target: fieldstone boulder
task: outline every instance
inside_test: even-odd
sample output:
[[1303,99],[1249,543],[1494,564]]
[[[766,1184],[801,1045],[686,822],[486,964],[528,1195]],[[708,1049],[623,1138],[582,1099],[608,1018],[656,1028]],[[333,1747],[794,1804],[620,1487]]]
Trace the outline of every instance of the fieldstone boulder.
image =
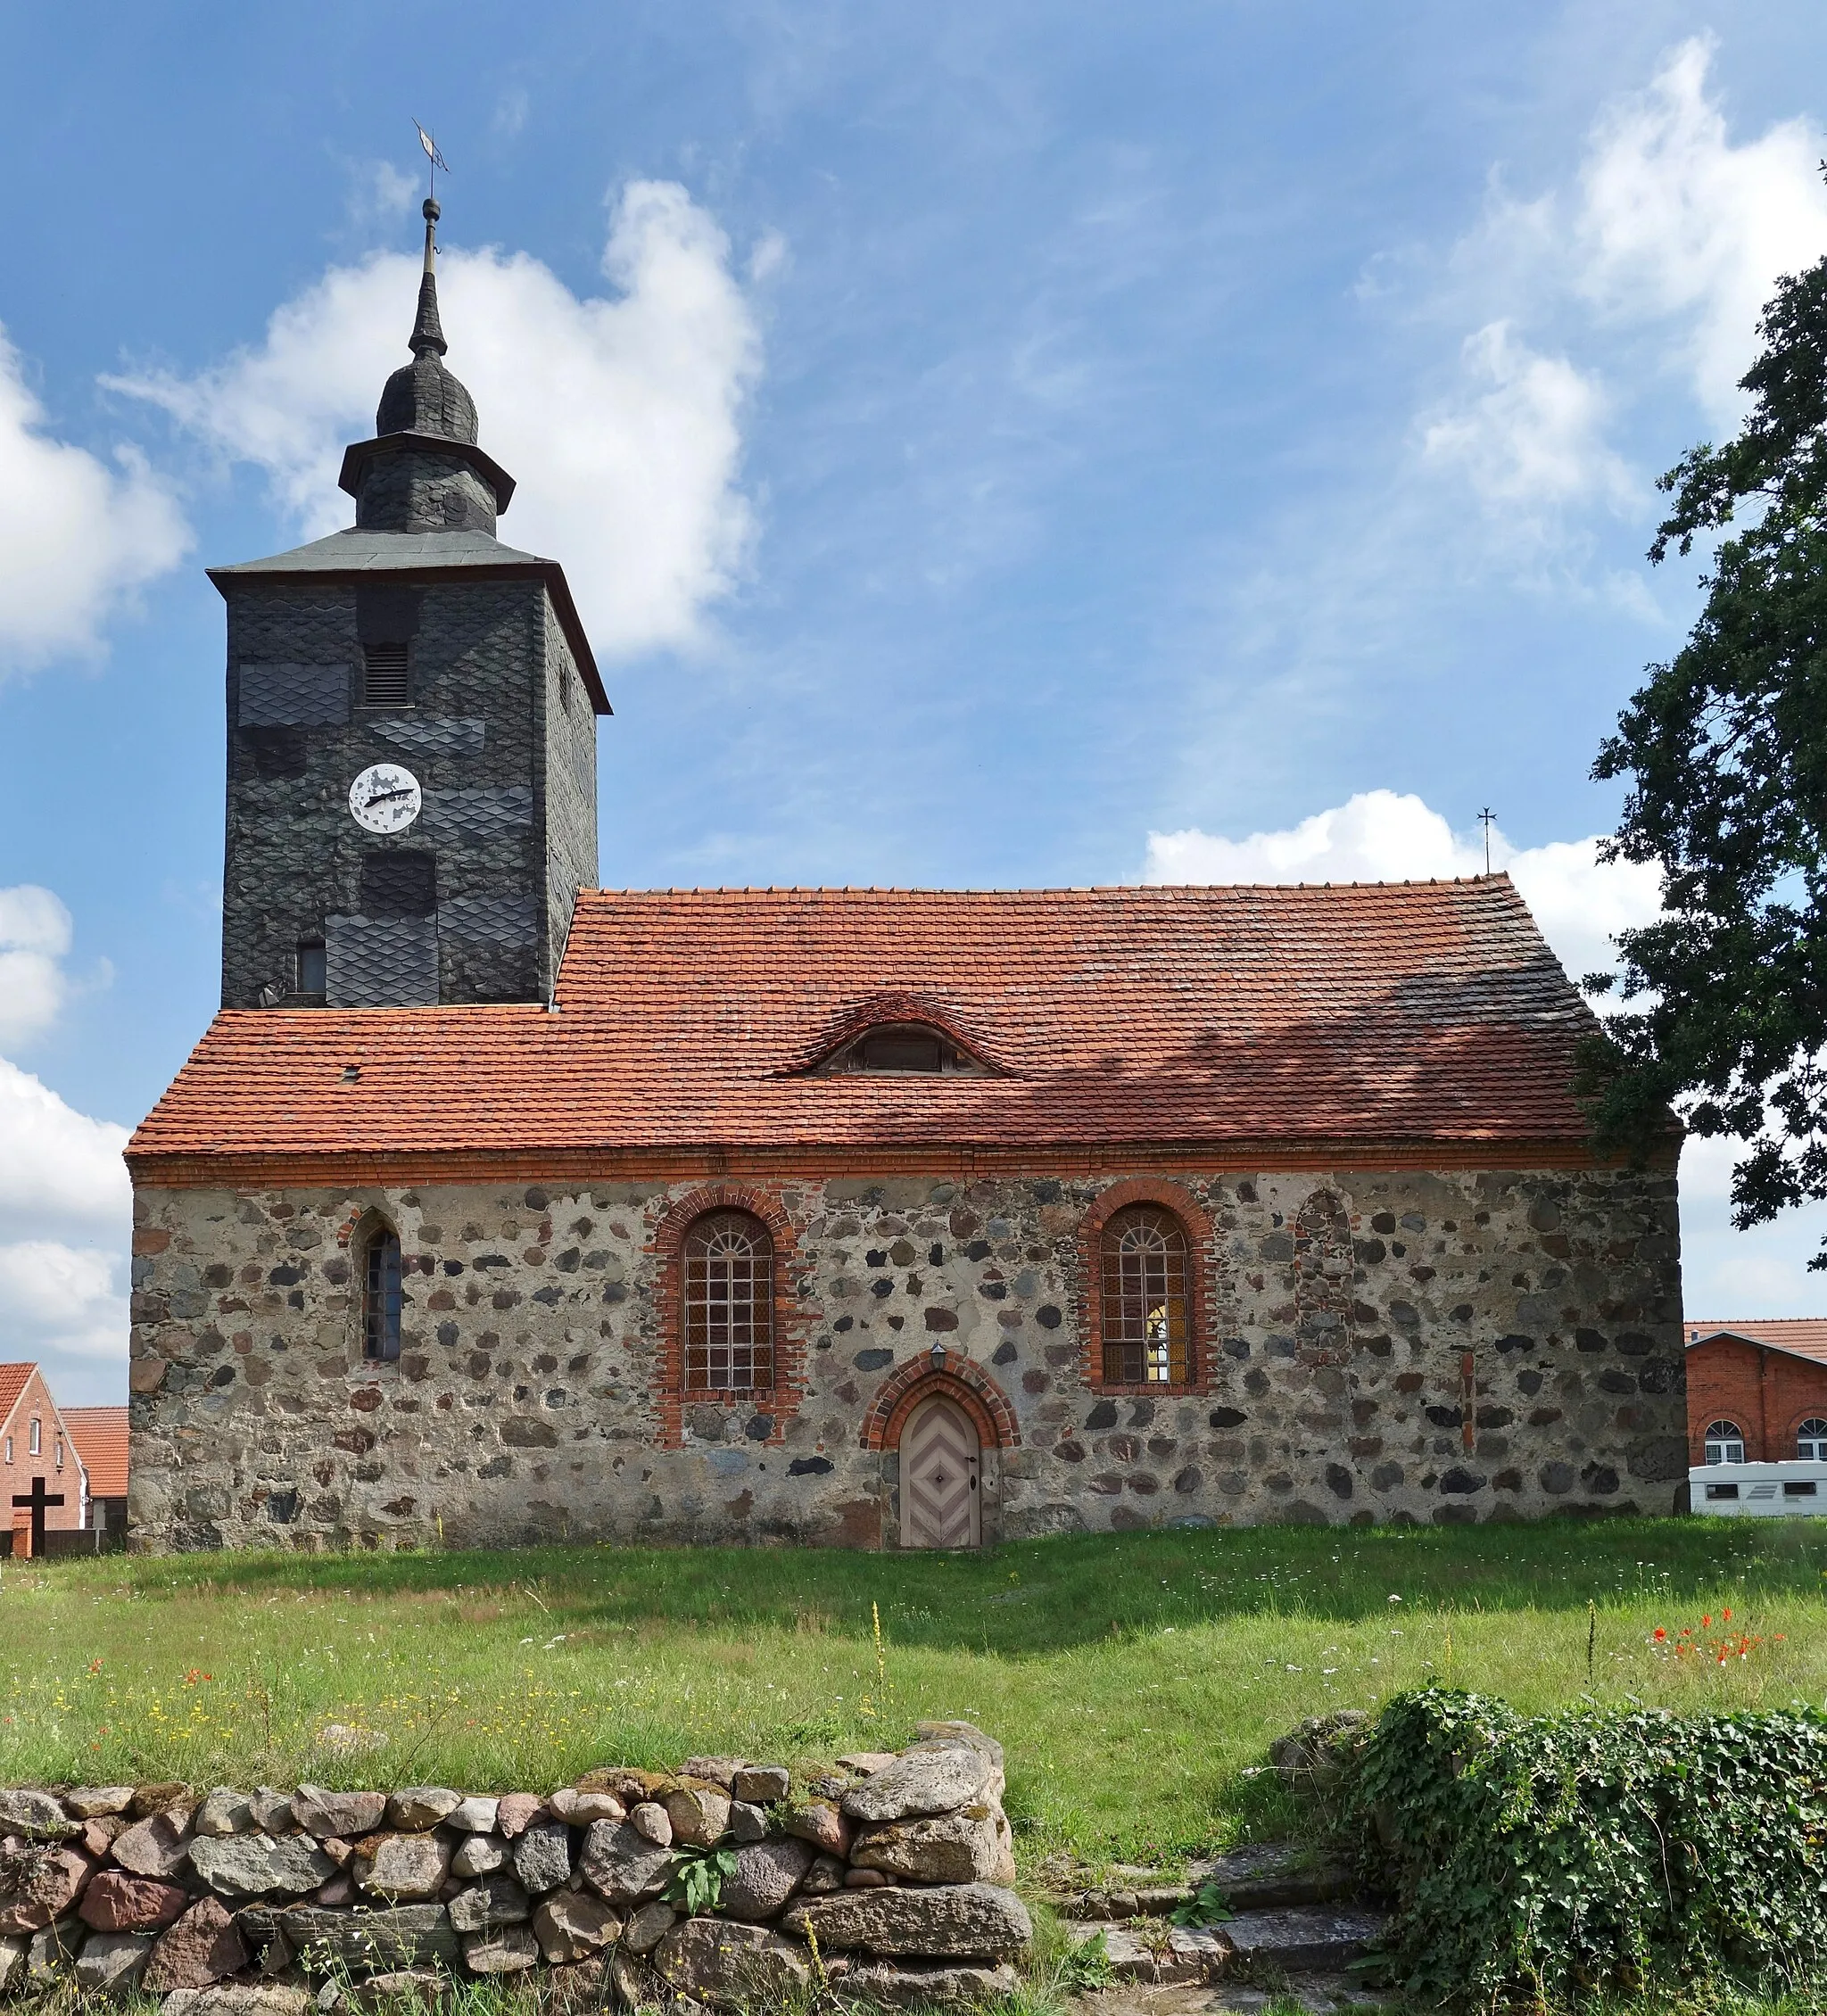
[[481,1834],[492,1834],[497,1823],[500,1801],[495,1797],[470,1796],[463,1798],[448,1817],[448,1824],[456,1830]]
[[600,1821],[620,1822],[627,1816],[623,1803],[612,1791],[574,1788],[564,1788],[550,1796],[548,1805],[553,1814],[569,1824],[583,1826]]
[[623,1936],[623,1944],[632,1953],[642,1954],[649,1953],[678,1921],[679,1915],[670,1904],[656,1901],[641,1905],[629,1917]]
[[980,1881],[1006,1884],[1013,1881],[1014,1871],[1007,1822],[999,1806],[977,1805],[947,1814],[872,1824],[859,1830],[849,1857],[856,1868],[878,1871],[915,1881],[939,1884],[961,1884]]
[[834,1804],[827,1800],[814,1800],[776,1810],[775,1823],[786,1833],[812,1842],[815,1847],[839,1858],[847,1855],[855,1828]]
[[729,1838],[738,1843],[754,1843],[766,1839],[769,1831],[767,1814],[760,1805],[738,1800],[731,1803],[728,1832]]
[[739,1921],[759,1921],[776,1917],[802,1881],[817,1854],[810,1843],[799,1838],[786,1837],[743,1847],[737,1851],[734,1870],[724,1881],[717,1908],[722,1914]]
[[112,1850],[115,1863],[136,1875],[163,1880],[178,1874],[187,1860],[192,1841],[187,1816],[177,1811],[154,1814],[135,1824],[117,1838]]
[[[79,1850],[68,1847],[30,1848],[16,1836],[11,1838],[11,1851],[0,1863],[0,1936],[37,1933],[65,1915],[76,1904],[93,1872],[94,1865]],[[0,1839],[0,1850],[9,1845]]]
[[452,1856],[451,1865],[452,1876],[466,1879],[489,1874],[501,1868],[510,1854],[508,1844],[490,1834],[475,1833],[468,1835],[459,1842]]
[[1013,1995],[1019,1985],[1019,1974],[1012,1964],[923,1962],[890,1963],[874,1961],[852,1965],[842,1978],[842,1994],[880,2010],[974,2008]]
[[204,1897],[193,1905],[158,1939],[142,1985],[153,1993],[203,1987],[245,1968],[251,1958],[239,1929],[225,1906],[214,1896]]
[[695,1780],[717,1786],[726,1793],[731,1792],[735,1774],[746,1766],[746,1760],[735,1757],[715,1756],[694,1756],[685,1760],[679,1769],[679,1777],[685,1780]]
[[513,1925],[467,1935],[462,1941],[463,1961],[471,1972],[481,1975],[498,1975],[520,1971],[534,1967],[541,1957],[539,1943],[529,1926]]
[[673,1928],[653,1951],[651,1963],[659,1978],[680,1993],[715,2008],[780,2007],[805,1992],[813,1980],[809,1956],[804,1947],[762,1927],[723,1922],[713,1918],[696,1918]]
[[333,1971],[337,1967],[365,1976],[394,1970],[440,1964],[455,1967],[461,1951],[443,1906],[434,1904],[417,1904],[368,1912],[333,1911],[305,1905],[243,1914],[257,1939],[264,1940],[277,1933],[313,1972]]
[[309,1835],[275,1837],[258,1832],[221,1838],[200,1838],[189,1844],[190,1861],[197,1873],[217,1894],[243,1899],[278,1895],[301,1896],[316,1889],[335,1873],[335,1864]]
[[131,1805],[136,1789],[132,1786],[77,1788],[66,1792],[62,1802],[65,1811],[82,1821],[124,1814]]
[[585,1882],[614,1904],[632,1904],[657,1894],[663,1888],[674,1860],[669,1847],[657,1846],[638,1831],[631,1822],[616,1823],[603,1822],[590,1826],[579,1865]]
[[381,1792],[333,1792],[311,1786],[300,1786],[290,1802],[292,1814],[298,1826],[314,1836],[337,1836],[351,1839],[371,1833],[383,1824],[388,1798]]
[[512,1855],[517,1874],[528,1891],[541,1896],[565,1882],[571,1874],[570,1831],[562,1821],[545,1820],[530,1826],[513,1842]]
[[515,1838],[536,1820],[544,1810],[544,1802],[531,1794],[515,1793],[500,1798],[497,1804],[496,1827],[504,1838]]
[[823,1895],[832,1893],[845,1887],[847,1877],[847,1867],[843,1861],[830,1855],[822,1853],[817,1855],[800,1888],[806,1895]]
[[0,1938],[0,1994],[4,1994],[23,1973],[27,1949],[25,1939],[18,1937]]
[[81,1988],[102,1993],[124,1994],[136,1986],[150,1955],[153,1942],[149,1936],[117,1931],[95,1931],[85,1942],[75,1965],[75,1979]]
[[779,1803],[788,1797],[790,1782],[789,1773],[786,1767],[746,1765],[733,1773],[730,1788],[735,1799],[763,1805]]
[[663,1804],[653,1801],[641,1801],[629,1811],[628,1822],[637,1832],[659,1847],[670,1847],[673,1841],[673,1826],[671,1818]]
[[398,1904],[434,1899],[450,1873],[451,1852],[449,1845],[436,1835],[423,1833],[385,1833],[360,1843],[349,1869],[360,1888]]
[[471,1933],[502,1925],[526,1922],[533,1910],[527,1892],[510,1877],[501,1876],[464,1889],[450,1900],[446,1907],[451,1925],[459,1933]]
[[674,1842],[705,1847],[715,1847],[727,1830],[732,1803],[728,1794],[709,1786],[680,1788],[667,1794],[663,1804],[671,1823]]
[[967,1723],[922,1724],[929,1733],[880,1770],[843,1793],[840,1802],[843,1813],[856,1821],[878,1822],[938,1814],[995,1799],[1000,1789],[1002,1755],[1000,1747]]
[[1323,1791],[1336,1782],[1364,1733],[1368,1718],[1364,1711],[1341,1709],[1325,1716],[1304,1719],[1291,1733],[1269,1744],[1268,1756],[1281,1777],[1290,1784]]
[[885,1955],[947,1958],[980,1957],[996,1959],[1022,1952],[1031,1941],[1033,1929],[1025,1907],[1013,1891],[982,1882],[914,1890],[887,1888],[845,1891],[794,1905],[782,1921],[784,1929],[803,1938],[810,1929],[823,1951],[864,1950]]
[[194,1815],[193,1827],[197,1835],[218,1838],[252,1830],[256,1827],[251,1797],[228,1788],[218,1788],[208,1794]]
[[613,1943],[623,1934],[623,1920],[606,1901],[584,1892],[561,1890],[541,1902],[533,1915],[533,1929],[545,1959],[555,1965],[584,1959],[590,1954]]
[[79,1831],[79,1823],[69,1816],[57,1798],[38,1789],[0,1790],[0,1833],[9,1833],[36,1839],[62,1840]]
[[183,1888],[105,1868],[94,1876],[85,1888],[78,1911],[84,1922],[98,1932],[149,1932],[171,1924],[182,1914],[189,1900]]
[[175,1989],[166,1995],[158,2016],[303,2016],[311,2008],[311,1995],[304,1987],[287,1983],[261,1983],[254,1984],[219,1984],[198,1989]]
[[413,1788],[393,1793],[387,1800],[386,1815],[389,1825],[401,1831],[416,1832],[430,1830],[447,1820],[463,1802],[462,1794],[445,1788]]
[[293,1831],[297,1824],[293,1813],[291,1794],[271,1788],[258,1788],[250,1797],[249,1807],[255,1827],[270,1833],[280,1834]]

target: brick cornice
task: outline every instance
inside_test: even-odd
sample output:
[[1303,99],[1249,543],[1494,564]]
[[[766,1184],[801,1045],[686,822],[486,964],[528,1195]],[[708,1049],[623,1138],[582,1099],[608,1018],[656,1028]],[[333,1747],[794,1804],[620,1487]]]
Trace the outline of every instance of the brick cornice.
[[[1626,1168],[1625,1158],[1596,1156],[1585,1142],[1570,1140],[1390,1141],[1358,1138],[1320,1142],[1266,1139],[1211,1144],[1038,1143],[1018,1148],[896,1144],[752,1147],[708,1144],[640,1148],[407,1149],[286,1154],[282,1153],[137,1152],[125,1157],[136,1185],[152,1188],[316,1188],[356,1183],[399,1189],[417,1185],[508,1182],[580,1185],[622,1180],[692,1181],[727,1176],[755,1178],[918,1175],[955,1180],[1028,1174],[1066,1178],[1159,1172],[1162,1176],[1316,1172],[1339,1176],[1404,1169],[1582,1172]],[[1650,1155],[1648,1168],[1673,1176],[1679,1144]]]

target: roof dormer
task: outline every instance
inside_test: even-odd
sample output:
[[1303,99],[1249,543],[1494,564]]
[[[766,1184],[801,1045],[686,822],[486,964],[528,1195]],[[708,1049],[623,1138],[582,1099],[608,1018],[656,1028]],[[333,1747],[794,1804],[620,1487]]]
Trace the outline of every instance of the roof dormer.
[[798,1070],[809,1075],[983,1077],[996,1075],[996,1068],[942,1006],[898,993],[877,996],[847,1012],[811,1047]]

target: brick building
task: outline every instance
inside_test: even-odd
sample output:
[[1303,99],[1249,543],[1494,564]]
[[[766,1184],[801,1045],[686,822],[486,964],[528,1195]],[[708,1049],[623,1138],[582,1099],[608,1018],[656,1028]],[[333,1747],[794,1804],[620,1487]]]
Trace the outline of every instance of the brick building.
[[85,1471],[73,1437],[37,1365],[30,1362],[0,1363],[0,1505],[4,1508],[4,1529],[11,1533],[13,1554],[21,1557],[27,1552],[32,1516],[27,1508],[13,1505],[16,1497],[61,1497],[62,1504],[47,1505],[40,1516],[46,1531],[65,1531],[83,1524],[87,1512]]
[[428,204],[426,264],[412,353],[343,468],[357,525],[291,555],[212,574],[228,605],[229,796],[222,1012],[128,1150],[136,1189],[131,1522],[143,1547],[611,1538],[928,1546],[1169,1523],[1509,1518],[1579,1508],[1671,1509],[1686,1472],[1674,1153],[1641,1171],[1594,1162],[1569,1088],[1573,1046],[1591,1021],[1508,880],[1326,888],[945,892],[863,889],[607,891],[595,888],[595,720],[608,706],[558,567],[494,540],[512,481],[477,449],[475,407],[442,363]]
[[128,1409],[123,1406],[70,1407],[62,1409],[63,1417],[86,1473],[89,1525],[104,1523],[108,1530],[124,1532],[127,1518],[128,1466]]
[[1827,1460],[1827,1319],[1689,1320],[1685,1329],[1691,1462]]

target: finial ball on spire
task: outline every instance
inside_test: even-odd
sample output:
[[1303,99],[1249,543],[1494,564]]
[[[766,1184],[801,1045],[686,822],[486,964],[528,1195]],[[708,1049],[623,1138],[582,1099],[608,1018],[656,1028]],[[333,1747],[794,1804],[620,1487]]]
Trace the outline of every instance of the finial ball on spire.
[[441,206],[434,198],[428,197],[422,205],[422,214],[428,223],[435,223],[441,216]]

